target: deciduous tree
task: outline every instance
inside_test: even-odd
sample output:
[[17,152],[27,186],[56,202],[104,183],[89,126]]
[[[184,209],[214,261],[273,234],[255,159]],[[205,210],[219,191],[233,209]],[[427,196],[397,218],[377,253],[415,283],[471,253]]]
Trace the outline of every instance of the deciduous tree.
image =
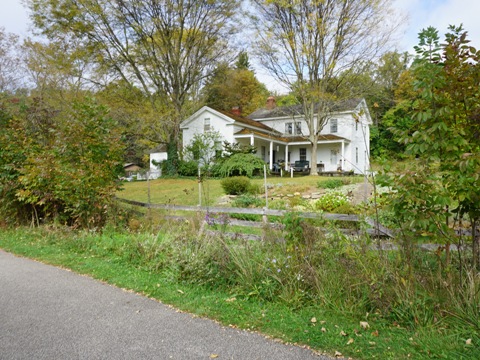
[[231,111],[235,107],[239,108],[242,114],[248,115],[259,108],[263,106],[269,94],[268,89],[256,78],[255,74],[250,68],[248,56],[245,52],[241,52],[238,57],[235,67],[231,67],[228,63],[221,63],[215,70],[212,77],[208,80],[202,91],[205,97],[205,104],[217,110]]
[[[392,17],[391,0],[359,0],[355,1],[345,0],[254,0],[258,13],[257,24],[259,40],[258,52],[262,65],[280,81],[293,90],[300,100],[309,131],[309,140],[312,145],[311,163],[317,163],[317,144],[320,132],[326,123],[334,102],[339,99],[332,84],[342,72],[379,56],[385,49],[398,23],[391,22]],[[316,176],[316,167],[312,166],[311,174]]]
[[228,51],[229,40],[234,28],[231,21],[239,5],[239,0],[214,1],[210,0],[134,0],[130,1],[118,0],[27,0],[35,26],[51,40],[56,41],[74,39],[81,42],[94,56],[94,61],[101,66],[106,77],[110,79],[119,77],[132,86],[139,87],[151,100],[153,107],[162,102],[158,109],[171,109],[157,117],[162,122],[168,137],[157,141],[176,143],[179,137],[179,124],[190,111],[188,104],[195,98],[203,80]]
[[407,129],[397,128],[396,133],[402,143],[406,145],[406,154],[417,160],[409,162],[409,167],[402,172],[394,173],[389,182],[396,190],[392,200],[398,221],[402,222],[410,229],[416,229],[414,236],[418,236],[419,231],[423,236],[434,236],[436,240],[442,239],[448,246],[453,239],[457,238],[454,233],[454,226],[470,224],[472,236],[473,256],[471,264],[476,268],[480,268],[480,237],[478,233],[478,224],[480,217],[480,106],[479,94],[480,74],[480,51],[469,44],[466,31],[461,27],[451,26],[442,44],[436,28],[427,28],[420,33],[419,44],[416,48],[417,57],[412,66],[412,79],[413,91],[407,92],[411,97],[408,101],[401,104],[403,111],[411,117],[411,127]]

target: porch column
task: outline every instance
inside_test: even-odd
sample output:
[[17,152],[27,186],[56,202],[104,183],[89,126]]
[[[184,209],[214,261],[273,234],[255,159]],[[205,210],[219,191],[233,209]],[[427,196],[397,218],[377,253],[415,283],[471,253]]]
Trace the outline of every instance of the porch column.
[[270,146],[269,163],[269,169],[272,170],[273,168],[273,141],[270,142]]
[[287,144],[285,147],[285,155],[284,159],[285,163],[285,170],[288,171],[289,169],[288,153],[288,149],[289,145]]
[[253,146],[254,146],[254,136],[255,135],[251,134],[250,139],[250,145]]
[[342,139],[341,146],[341,167],[342,171],[345,171],[345,159],[344,155],[345,147],[344,141]]

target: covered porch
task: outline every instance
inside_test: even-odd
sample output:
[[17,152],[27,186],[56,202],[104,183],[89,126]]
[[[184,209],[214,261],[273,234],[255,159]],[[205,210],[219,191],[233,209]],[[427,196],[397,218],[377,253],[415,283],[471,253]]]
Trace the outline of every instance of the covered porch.
[[[279,171],[282,169],[289,172],[294,166],[296,161],[309,162],[309,167],[312,167],[311,158],[311,144],[305,137],[285,137],[272,135],[245,129],[234,135],[235,141],[242,145],[249,146],[254,146],[257,150],[256,155],[267,163],[270,171]],[[322,136],[318,143],[317,150],[317,172],[348,171],[353,170],[353,164],[347,160],[349,152],[351,152],[349,140],[336,136]]]

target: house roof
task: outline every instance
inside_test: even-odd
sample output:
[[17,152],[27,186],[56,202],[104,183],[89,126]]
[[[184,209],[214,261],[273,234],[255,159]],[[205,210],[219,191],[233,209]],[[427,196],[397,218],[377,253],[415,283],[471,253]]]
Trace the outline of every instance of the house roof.
[[[302,105],[292,105],[288,106],[279,106],[272,109],[261,108],[257,110],[248,116],[248,118],[253,119],[262,119],[284,117],[288,117],[296,115],[303,115]],[[363,99],[357,98],[353,99],[344,100],[337,102],[331,102],[328,106],[331,113],[336,112],[353,111],[362,103]],[[319,104],[315,104],[314,112],[318,113]]]
[[233,123],[237,122],[241,124],[260,129],[260,130],[279,134],[279,132],[268,126],[262,123],[252,119],[230,113],[230,112],[219,110],[214,109],[207,106],[203,106],[203,107],[181,123],[179,127],[183,128],[187,127],[188,123],[194,120],[197,115],[203,111],[209,111],[217,114],[224,117]]
[[156,147],[148,151],[149,154],[158,153],[167,152],[167,145],[165,144],[161,144]]
[[279,132],[270,127],[258,121],[245,117],[236,115],[225,111],[217,110],[220,113],[224,115],[229,117],[237,122],[264,130],[275,133]]
[[135,171],[140,169],[142,168],[138,165],[134,163],[127,163],[129,164],[125,164],[123,168],[125,169],[123,170],[131,171]]

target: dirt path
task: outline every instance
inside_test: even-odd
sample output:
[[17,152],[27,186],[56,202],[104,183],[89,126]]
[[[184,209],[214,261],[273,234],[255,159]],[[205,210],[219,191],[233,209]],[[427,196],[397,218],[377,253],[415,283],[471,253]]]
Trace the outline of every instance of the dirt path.
[[372,195],[373,193],[373,185],[369,182],[364,182],[366,181],[363,182],[358,184],[356,188],[353,191],[352,203],[353,205],[357,205],[368,200]]

